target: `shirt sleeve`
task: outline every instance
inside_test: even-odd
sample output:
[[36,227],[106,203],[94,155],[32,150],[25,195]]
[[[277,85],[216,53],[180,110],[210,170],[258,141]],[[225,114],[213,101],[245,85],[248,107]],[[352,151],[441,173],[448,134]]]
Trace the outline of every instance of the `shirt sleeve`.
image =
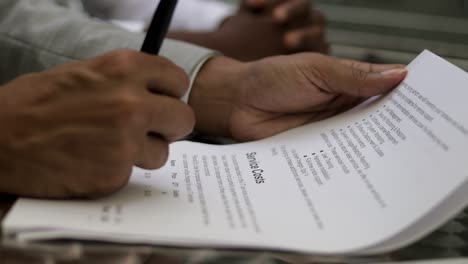
[[[81,0],[85,9],[91,16],[106,20],[128,21],[134,23],[138,22],[143,23],[151,19],[158,4],[159,4],[159,0]],[[183,1],[179,1],[179,5],[183,2],[187,0],[183,0]]]
[[[73,60],[79,60],[94,57],[115,49],[124,48],[139,50],[145,36],[141,33],[132,33],[106,23],[92,19],[78,9],[69,7],[66,3],[75,1],[45,0],[0,0],[0,84],[8,81],[20,75],[32,72],[42,71],[51,67]],[[186,71],[193,81],[202,64],[208,59],[218,54],[216,52],[189,44],[166,39],[161,50],[161,55],[171,60]]]

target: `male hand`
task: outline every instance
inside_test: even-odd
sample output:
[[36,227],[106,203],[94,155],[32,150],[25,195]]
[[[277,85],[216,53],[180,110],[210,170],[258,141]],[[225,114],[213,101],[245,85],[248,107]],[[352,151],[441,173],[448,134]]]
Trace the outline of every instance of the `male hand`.
[[[247,10],[266,13],[270,15],[275,23],[280,27],[284,28],[285,32],[282,37],[282,43],[289,52],[309,51],[313,52],[328,53],[329,45],[326,39],[325,32],[326,20],[324,16],[321,12],[314,8],[310,0],[243,0],[242,7]],[[270,54],[273,55],[280,55],[278,54]]]
[[328,51],[328,44],[324,33],[325,19],[318,11],[312,9],[309,1],[305,0],[259,0],[255,1],[244,0],[238,12],[224,21],[217,31],[211,32],[170,32],[169,37],[197,44],[209,48],[221,51],[225,55],[243,61],[251,61],[275,55],[288,54],[303,51],[313,51],[325,53]]
[[247,141],[261,139],[310,122],[318,121],[347,110],[367,98],[388,92],[403,80],[406,75],[406,70],[400,65],[375,65],[364,63],[337,59],[323,55],[311,53],[305,53],[287,56],[273,57],[256,62],[244,63],[221,57],[213,59],[207,63],[199,74],[192,91],[189,104],[193,107],[197,117],[196,129],[204,133],[230,137],[238,141]]
[[192,131],[194,124],[194,117],[192,109],[179,100],[189,85],[187,77],[184,72],[166,59],[131,51],[121,50],[91,60],[64,65],[46,72],[21,77],[0,88],[0,122],[2,126],[0,133],[0,192],[24,196],[48,198],[87,197],[106,194],[117,190],[126,184],[134,165],[149,169],[156,169],[164,164],[168,155],[168,144],[183,137]]

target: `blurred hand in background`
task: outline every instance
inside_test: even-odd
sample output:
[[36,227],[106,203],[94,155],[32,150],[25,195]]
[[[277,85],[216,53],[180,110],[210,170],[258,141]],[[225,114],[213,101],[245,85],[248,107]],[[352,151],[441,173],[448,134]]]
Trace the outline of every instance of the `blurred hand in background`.
[[[242,61],[250,61],[270,56],[295,53],[307,51],[325,53],[329,52],[325,34],[325,18],[319,11],[314,9],[311,1],[307,0],[243,0],[238,8],[219,1],[207,0],[185,0],[179,2],[171,28],[170,38],[177,39],[220,51],[226,55]],[[91,15],[110,21],[122,26],[127,25],[136,30],[140,30],[150,22],[152,13],[159,1],[144,0],[82,0],[86,8]],[[143,25],[135,28],[135,21]]]
[[314,10],[309,0],[244,0],[237,13],[227,18],[217,30],[207,33],[193,33],[189,34],[181,32],[171,33],[171,37],[193,43],[223,52],[226,55],[244,61],[250,61],[276,55],[288,54],[306,51],[328,53],[328,45],[325,34],[325,19],[321,12]]

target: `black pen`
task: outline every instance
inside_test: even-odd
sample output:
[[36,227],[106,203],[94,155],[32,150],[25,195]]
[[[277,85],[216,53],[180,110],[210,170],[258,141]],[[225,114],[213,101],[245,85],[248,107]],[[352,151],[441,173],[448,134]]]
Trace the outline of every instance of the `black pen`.
[[163,41],[168,31],[175,9],[177,4],[177,0],[161,0],[155,12],[150,25],[147,32],[144,42],[141,49],[142,52],[155,55],[158,55]]

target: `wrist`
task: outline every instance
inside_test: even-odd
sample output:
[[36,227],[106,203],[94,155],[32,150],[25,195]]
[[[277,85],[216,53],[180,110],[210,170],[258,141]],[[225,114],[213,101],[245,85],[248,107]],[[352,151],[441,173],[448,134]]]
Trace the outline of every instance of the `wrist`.
[[196,123],[195,130],[201,133],[214,136],[232,137],[230,120],[233,109],[238,105],[241,97],[241,91],[244,85],[248,64],[240,62],[230,58],[220,56],[210,59],[203,67],[195,80],[189,100],[189,104],[194,110],[196,117]]

